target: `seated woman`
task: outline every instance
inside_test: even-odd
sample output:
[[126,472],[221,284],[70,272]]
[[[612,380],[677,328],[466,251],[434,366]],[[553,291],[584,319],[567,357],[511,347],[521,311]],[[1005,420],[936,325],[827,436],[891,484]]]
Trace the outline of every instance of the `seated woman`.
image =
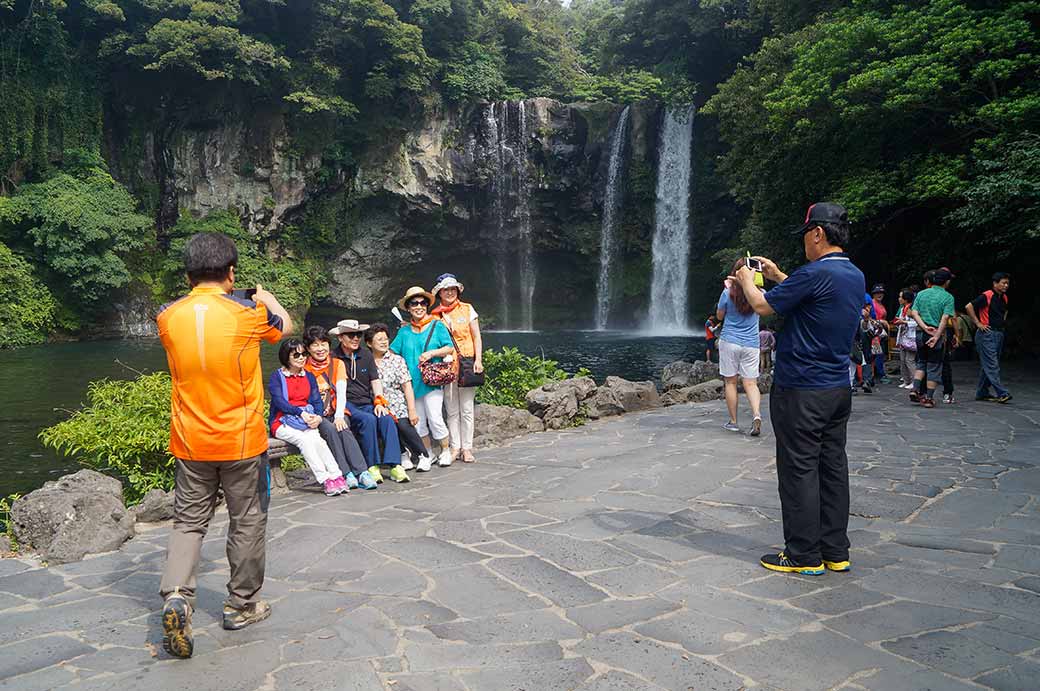
[[330,356],[331,346],[327,332],[322,326],[312,326],[305,329],[303,341],[309,355],[303,368],[315,376],[324,408],[322,412],[323,419],[318,428],[319,433],[328,445],[346,481],[348,488],[376,489],[378,485],[367,469],[364,457],[346,419],[345,406],[346,372],[342,361]]
[[348,492],[347,484],[329,448],[317,429],[322,420],[322,404],[316,379],[303,366],[308,354],[302,342],[295,338],[284,341],[280,346],[279,357],[282,367],[272,372],[268,385],[271,401],[269,422],[272,435],[297,447],[319,484],[323,485],[326,496],[333,496]]
[[453,342],[445,324],[428,313],[433,301],[433,295],[420,287],[416,286],[408,289],[397,305],[402,309],[406,309],[410,317],[410,322],[398,331],[390,349],[404,358],[411,375],[418,418],[417,429],[428,448],[432,448],[430,435],[440,448],[437,465],[444,467],[451,465],[453,459],[449,447],[449,432],[444,419],[443,408],[444,395],[441,386],[431,386],[422,381],[419,365],[428,361],[438,362],[454,353]]
[[374,323],[365,333],[366,344],[373,353],[383,386],[384,395],[388,401],[388,407],[396,422],[401,443],[410,453],[411,459],[402,458],[402,466],[406,471],[416,467],[418,471],[425,472],[431,470],[432,460],[415,427],[419,419],[416,410],[411,376],[407,364],[401,356],[389,351],[388,328],[386,324]]

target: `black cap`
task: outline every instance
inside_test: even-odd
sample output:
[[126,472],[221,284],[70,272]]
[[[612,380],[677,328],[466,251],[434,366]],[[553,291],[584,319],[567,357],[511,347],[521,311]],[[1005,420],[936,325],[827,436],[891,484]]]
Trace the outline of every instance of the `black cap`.
[[871,290],[871,294],[884,293],[886,292],[883,284],[875,284]]
[[848,217],[846,209],[842,206],[838,204],[830,202],[819,202],[810,206],[807,211],[805,221],[800,227],[792,231],[792,235],[800,236],[810,229],[818,225],[822,222],[841,223],[848,223]]
[[932,283],[936,285],[944,284],[953,278],[953,274],[946,268],[942,268],[935,271],[932,278]]

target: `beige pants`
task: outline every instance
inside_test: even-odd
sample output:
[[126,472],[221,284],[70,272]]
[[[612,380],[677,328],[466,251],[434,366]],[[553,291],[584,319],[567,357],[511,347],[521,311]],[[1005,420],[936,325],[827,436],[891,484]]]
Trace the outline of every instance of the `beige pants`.
[[457,381],[443,387],[445,394],[445,406],[447,413],[447,423],[450,440],[450,446],[454,449],[472,449],[474,432],[474,406],[477,387],[459,387]]
[[238,609],[256,600],[263,583],[265,568],[265,547],[268,499],[268,467],[263,455],[236,461],[188,461],[177,459],[176,466],[174,519],[160,591],[164,597],[177,588],[194,604],[196,585],[196,571],[202,544],[215,509],[218,488],[223,489],[229,515],[226,552],[230,566],[227,604]]

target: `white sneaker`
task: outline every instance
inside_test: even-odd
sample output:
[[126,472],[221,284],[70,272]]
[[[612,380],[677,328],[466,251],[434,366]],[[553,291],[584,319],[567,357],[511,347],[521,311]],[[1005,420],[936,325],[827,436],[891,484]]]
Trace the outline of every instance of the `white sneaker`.
[[423,454],[425,455],[420,456],[417,463],[417,470],[420,472],[427,472],[431,470],[432,464],[432,460],[430,456]]
[[441,467],[447,467],[451,465],[453,461],[450,450],[447,447],[440,452],[438,459],[438,465]]
[[403,453],[401,457],[401,466],[403,470],[408,471],[413,469],[414,465],[408,453]]

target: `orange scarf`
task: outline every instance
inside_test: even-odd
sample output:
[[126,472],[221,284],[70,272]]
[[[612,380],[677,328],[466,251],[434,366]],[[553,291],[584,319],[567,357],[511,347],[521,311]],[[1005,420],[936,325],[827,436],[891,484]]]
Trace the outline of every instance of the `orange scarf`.
[[418,323],[415,322],[414,317],[410,323],[413,327],[418,328],[420,332],[426,325],[433,321],[433,317],[428,314]]
[[460,300],[456,300],[451,306],[439,305],[432,310],[432,314],[439,316],[447,313],[452,311],[458,307],[462,304]]

